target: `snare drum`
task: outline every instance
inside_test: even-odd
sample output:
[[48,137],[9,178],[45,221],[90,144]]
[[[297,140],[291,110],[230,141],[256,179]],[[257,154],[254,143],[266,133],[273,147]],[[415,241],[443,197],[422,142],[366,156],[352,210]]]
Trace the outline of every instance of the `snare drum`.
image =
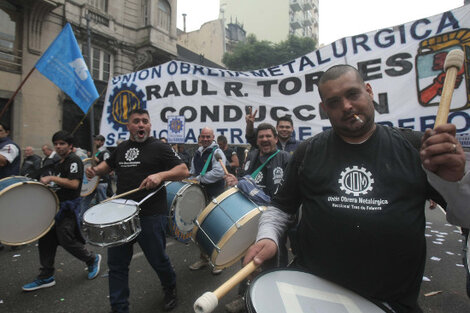
[[193,230],[193,239],[210,258],[210,260],[216,269],[222,269],[231,265],[240,259],[254,242],[256,238],[259,218],[261,214],[266,208],[263,206],[259,206],[250,200],[235,187],[232,187],[213,200],[208,205],[199,216],[195,222],[196,225]]
[[172,234],[176,239],[182,242],[188,242],[191,238],[194,221],[201,212],[206,207],[206,195],[202,188],[197,184],[175,181],[171,182],[166,182],[165,184],[167,196],[167,202],[169,210],[169,227]]
[[6,178],[0,180],[0,241],[5,244],[14,246],[26,244],[35,241],[47,233],[54,224],[54,218],[59,208],[59,202],[56,194],[45,185],[22,176],[14,176]]
[[308,273],[292,269],[278,270],[264,272],[260,275],[251,283],[246,296],[246,306],[249,313],[301,313],[318,312],[333,313],[337,312],[354,313],[385,313],[379,307],[362,297],[340,286]]
[[95,246],[106,247],[115,246],[129,242],[136,238],[141,231],[140,220],[138,214],[140,209],[137,202],[130,200],[120,199],[116,199],[111,201],[96,205],[92,207],[84,213],[82,224],[82,233],[87,242]]
[[84,166],[84,172],[81,190],[80,195],[81,197],[85,197],[93,193],[94,191],[97,187],[99,183],[100,177],[98,176],[94,176],[93,178],[89,179],[87,178],[85,173],[87,168],[89,168],[93,166],[91,158],[87,158],[82,161]]

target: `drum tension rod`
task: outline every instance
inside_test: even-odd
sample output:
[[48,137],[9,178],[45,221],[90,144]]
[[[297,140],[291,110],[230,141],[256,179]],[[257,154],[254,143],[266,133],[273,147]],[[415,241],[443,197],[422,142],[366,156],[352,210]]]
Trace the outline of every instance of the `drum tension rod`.
[[197,227],[201,230],[206,237],[217,251],[219,254],[221,250],[216,244],[215,244],[209,236],[204,230],[199,223],[198,220],[195,220],[195,223]]

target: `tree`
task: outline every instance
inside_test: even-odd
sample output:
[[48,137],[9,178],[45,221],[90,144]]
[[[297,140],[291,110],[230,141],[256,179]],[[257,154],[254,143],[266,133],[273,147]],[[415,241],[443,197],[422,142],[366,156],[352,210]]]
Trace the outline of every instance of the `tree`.
[[288,39],[277,44],[267,41],[258,41],[254,34],[247,35],[246,41],[236,44],[232,52],[224,54],[222,61],[226,65],[228,69],[242,71],[259,69],[281,64],[282,64],[315,50],[316,42],[312,38],[289,36]]

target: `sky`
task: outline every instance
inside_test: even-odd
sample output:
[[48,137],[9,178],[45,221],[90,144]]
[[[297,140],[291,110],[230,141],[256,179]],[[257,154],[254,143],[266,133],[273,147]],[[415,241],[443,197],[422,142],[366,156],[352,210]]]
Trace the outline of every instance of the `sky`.
[[[418,19],[434,15],[463,5],[464,0],[396,0],[392,1],[378,0],[319,0],[319,44],[328,44],[338,39],[379,29],[394,26]],[[177,0],[177,27],[183,30],[183,19],[182,14],[186,12],[186,31],[198,30],[203,23],[219,18],[219,0]]]

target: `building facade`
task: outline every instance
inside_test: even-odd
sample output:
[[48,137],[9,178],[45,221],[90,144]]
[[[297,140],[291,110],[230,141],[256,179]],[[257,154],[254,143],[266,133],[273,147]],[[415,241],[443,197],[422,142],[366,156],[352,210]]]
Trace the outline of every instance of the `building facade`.
[[[67,22],[70,23],[101,97],[94,106],[95,132],[98,130],[108,78],[114,76],[161,64],[177,58],[176,0],[0,0],[0,111],[31,70],[37,61]],[[52,134],[58,130],[64,129],[75,133],[79,146],[90,149],[90,129],[88,117],[80,124],[85,115],[71,100],[68,96],[37,71],[33,71],[1,120],[11,126],[11,137],[22,147],[33,146],[37,152],[44,143],[50,143]],[[91,58],[88,54],[88,28],[91,40]]]
[[287,39],[289,35],[295,35],[299,37],[307,37],[315,39],[318,43],[319,27],[318,23],[319,17],[319,0],[258,0],[254,1],[246,0],[220,0],[220,18],[225,20],[226,24],[235,20],[242,24],[248,34],[255,34],[258,40],[267,40],[276,43]]

